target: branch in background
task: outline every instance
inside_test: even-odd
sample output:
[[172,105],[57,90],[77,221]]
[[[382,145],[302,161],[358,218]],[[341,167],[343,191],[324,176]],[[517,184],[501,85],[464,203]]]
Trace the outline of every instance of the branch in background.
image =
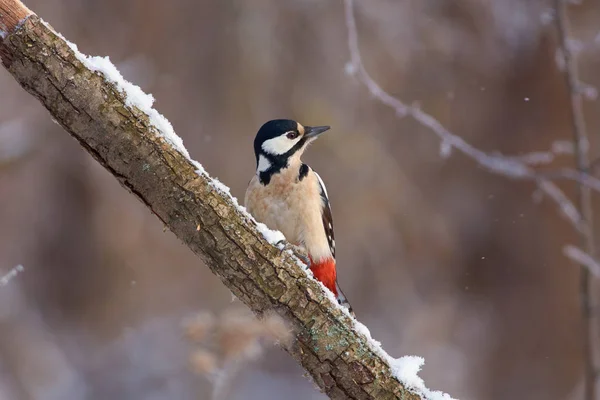
[[600,179],[593,176],[577,170],[573,169],[565,168],[554,170],[550,170],[536,173],[538,177],[543,178],[554,180],[561,180],[559,179],[569,180],[573,181],[587,188],[591,189],[596,190],[600,189]]
[[0,287],[4,286],[6,285],[20,273],[24,271],[24,269],[22,265],[17,265],[17,266],[13,268],[3,276],[0,276]]
[[572,155],[574,151],[572,142],[567,141],[554,141],[552,145],[551,149],[547,151],[537,151],[516,156],[504,156],[510,158],[531,166],[535,166],[551,164],[558,155]]
[[[560,52],[563,58],[565,82],[570,98],[570,108],[576,161],[578,170],[582,173],[590,170],[590,164],[588,156],[589,144],[583,110],[583,100],[578,77],[576,60],[569,45],[569,30],[566,4],[564,0],[555,0],[556,23]],[[596,400],[596,354],[598,350],[598,334],[597,317],[593,316],[592,311],[595,307],[595,303],[589,265],[582,261],[580,271],[580,299],[582,314],[582,357],[584,364],[584,400]],[[582,245],[590,261],[596,257],[591,190],[581,182],[578,186],[579,190],[579,210],[582,220],[589,228],[585,231],[580,231]]]
[[600,278],[600,263],[596,260],[590,255],[582,250],[578,247],[571,245],[567,245],[563,247],[563,254],[568,258],[584,267],[588,269],[590,273],[596,277]]
[[260,321],[248,312],[242,313],[241,310],[229,309],[217,317],[208,312],[204,312],[191,319],[186,325],[187,336],[198,345],[198,349],[194,351],[190,361],[194,371],[205,376],[210,379],[213,389],[211,400],[226,400],[232,397],[232,384],[242,369],[250,362],[258,357],[266,346],[279,343],[288,343],[291,338],[291,333],[283,320],[278,315],[268,315]]
[[108,58],[88,57],[80,53],[17,0],[0,0],[0,55],[3,64],[23,88],[40,100],[55,120],[125,187],[139,198],[172,232],[197,254],[235,295],[259,316],[273,312],[282,317],[293,331],[292,343],[284,347],[308,372],[316,385],[332,399],[440,399],[451,400],[450,396],[427,389],[417,373],[423,363],[420,357],[392,358],[372,339],[366,327],[350,317],[347,311],[339,307],[332,294],[308,274],[295,256],[274,246],[283,236],[256,223],[229,193],[228,188],[208,175],[200,164],[190,159],[180,139],[173,131],[169,122],[152,107],[153,98],[124,79]]
[[[480,166],[492,173],[514,179],[534,181],[541,192],[554,201],[559,207],[562,213],[579,232],[586,233],[588,229],[587,222],[582,217],[577,208],[561,189],[542,174],[538,173],[533,169],[522,159],[496,154],[489,154],[473,146],[447,129],[436,119],[419,108],[414,106],[410,106],[382,89],[379,85],[370,75],[363,64],[358,42],[358,37],[353,0],[344,0],[345,8],[346,24],[348,32],[348,45],[351,59],[345,70],[357,77],[367,88],[371,95],[378,101],[392,108],[399,117],[410,116],[422,125],[430,129],[441,141],[442,154],[448,154],[452,149],[456,149],[474,161]],[[593,184],[595,190],[600,190],[600,181],[593,177],[583,179],[584,171],[574,171],[575,174],[566,175],[562,178],[585,182],[585,184]]]
[[[535,181],[540,192],[546,195],[556,203],[563,214],[579,232],[585,251],[576,252],[572,247],[566,248],[565,255],[581,263],[581,279],[580,288],[583,319],[583,345],[585,400],[595,400],[596,353],[598,348],[598,326],[592,322],[592,310],[595,303],[590,282],[590,272],[597,263],[592,263],[595,256],[591,190],[600,191],[600,180],[593,176],[597,161],[590,165],[587,154],[589,147],[582,106],[583,100],[582,96],[595,97],[595,93],[586,93],[585,86],[578,80],[576,62],[568,46],[568,31],[565,0],[555,0],[557,26],[560,42],[561,63],[563,67],[570,96],[570,107],[573,121],[574,143],[573,149],[577,162],[577,170],[569,169],[561,169],[557,171],[539,172],[531,168],[531,165],[547,164],[553,161],[556,152],[540,152],[514,157],[487,153],[473,146],[444,127],[437,119],[414,106],[410,106],[382,89],[370,75],[363,64],[360,52],[353,0],[344,0],[349,51],[351,59],[345,68],[347,72],[357,77],[375,99],[393,109],[399,117],[410,116],[422,125],[428,128],[441,140],[440,153],[443,157],[448,157],[454,148],[473,160],[480,166],[492,173],[514,179]],[[551,179],[565,179],[577,182],[579,189],[578,208]]]

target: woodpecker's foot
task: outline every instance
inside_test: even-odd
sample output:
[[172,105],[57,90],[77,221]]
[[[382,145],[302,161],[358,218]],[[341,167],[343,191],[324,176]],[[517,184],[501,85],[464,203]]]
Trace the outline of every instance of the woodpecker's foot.
[[277,243],[277,247],[281,250],[281,254],[282,253],[287,250],[289,250],[299,259],[305,264],[305,270],[310,268],[310,260],[304,248],[292,244],[283,240],[282,240]]

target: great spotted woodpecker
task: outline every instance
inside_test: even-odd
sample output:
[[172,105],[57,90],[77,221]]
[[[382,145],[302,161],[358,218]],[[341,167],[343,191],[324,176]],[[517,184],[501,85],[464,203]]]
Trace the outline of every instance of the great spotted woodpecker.
[[253,142],[257,165],[256,174],[250,182],[245,195],[245,206],[257,221],[264,223],[270,228],[281,231],[289,242],[304,249],[308,255],[312,274],[320,281],[335,295],[339,303],[344,306],[352,313],[352,309],[337,283],[335,252],[335,242],[331,209],[325,185],[317,173],[301,161],[301,156],[309,144],[325,131],[330,130],[329,126],[305,127],[295,121],[279,119],[266,122],[259,130]]

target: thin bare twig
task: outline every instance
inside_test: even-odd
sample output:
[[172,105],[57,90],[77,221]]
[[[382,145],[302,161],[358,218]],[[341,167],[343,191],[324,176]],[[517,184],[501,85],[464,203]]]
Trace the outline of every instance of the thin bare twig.
[[[589,171],[590,164],[588,156],[589,144],[583,110],[583,100],[579,85],[576,59],[572,53],[568,42],[569,30],[566,4],[564,0],[555,0],[556,20],[556,25],[560,49],[563,57],[565,79],[570,98],[570,109],[577,167],[580,172]],[[590,270],[585,263],[581,263],[580,274],[580,298],[582,313],[582,346],[584,365],[584,400],[592,400],[596,399],[595,388],[596,355],[597,347],[595,342],[597,337],[597,328],[591,311],[594,306],[594,301],[590,278]],[[579,209],[581,217],[589,229],[579,234],[584,249],[591,259],[595,259],[595,240],[593,226],[593,212],[590,188],[580,182],[579,187]]]
[[577,170],[566,168],[560,168],[562,169],[544,171],[536,172],[536,175],[541,178],[552,180],[556,180],[561,179],[570,180],[580,184],[587,188],[594,190],[600,190],[600,179],[588,174],[581,172]]
[[23,272],[24,269],[22,265],[17,265],[17,266],[13,268],[3,276],[0,276],[0,287],[7,285],[8,283],[20,273]]
[[559,155],[568,155],[572,156],[574,153],[573,143],[569,141],[559,140],[553,142],[551,148],[545,151],[535,151],[514,156],[508,155],[502,155],[505,157],[514,159],[530,166],[539,166],[552,164]]
[[[582,218],[577,208],[561,189],[547,178],[539,174],[525,163],[517,158],[496,154],[489,154],[473,146],[459,136],[452,133],[446,128],[434,117],[415,106],[410,106],[387,92],[370,76],[363,63],[358,42],[358,34],[354,12],[354,0],[344,0],[345,8],[345,17],[348,34],[348,45],[351,59],[346,69],[355,76],[365,85],[372,96],[378,101],[394,109],[398,117],[409,116],[422,125],[429,128],[441,141],[446,148],[454,148],[473,160],[480,166],[492,173],[514,179],[535,181],[541,191],[558,205],[562,213],[579,232],[586,232],[588,228],[586,223]],[[591,180],[586,180],[586,184],[591,183],[600,184]],[[565,176],[565,179],[572,179],[574,176]],[[600,186],[596,186],[595,190],[600,190]]]
[[563,247],[563,252],[567,258],[568,258],[582,266],[586,267],[589,271],[592,274],[596,277],[600,277],[600,263],[594,258],[583,250],[576,246],[571,245],[567,245]]
[[[387,92],[370,76],[363,63],[360,52],[353,0],[344,0],[346,22],[348,33],[348,45],[351,58],[346,70],[357,77],[375,99],[395,110],[399,117],[408,116],[430,129],[442,142],[443,153],[448,154],[453,147],[490,172],[510,178],[524,180],[534,180],[541,191],[558,205],[562,213],[579,232],[585,249],[584,254],[590,255],[589,259],[594,260],[595,253],[592,221],[591,190],[600,191],[600,180],[590,175],[593,171],[590,166],[587,154],[589,147],[582,108],[582,96],[577,75],[576,63],[568,47],[568,30],[565,6],[563,0],[555,0],[557,15],[557,25],[564,62],[566,79],[571,98],[570,104],[572,114],[577,170],[567,169],[548,172],[538,172],[530,167],[530,157],[512,157],[495,154],[489,154],[473,146],[444,127],[437,119],[414,106],[410,106]],[[580,287],[583,318],[583,355],[585,362],[585,400],[593,400],[595,396],[595,348],[593,340],[597,337],[595,325],[591,323],[591,308],[593,302],[590,289],[590,271],[582,262]],[[567,179],[579,183],[579,207],[577,207],[551,179]]]

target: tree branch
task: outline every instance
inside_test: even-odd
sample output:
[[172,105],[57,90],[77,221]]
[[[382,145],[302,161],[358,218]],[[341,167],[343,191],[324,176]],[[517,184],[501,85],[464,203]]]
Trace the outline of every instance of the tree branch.
[[[589,229],[587,221],[583,219],[578,209],[562,190],[547,177],[539,173],[525,162],[517,157],[512,157],[499,154],[487,153],[477,148],[449,130],[433,116],[414,106],[408,105],[400,99],[389,94],[372,78],[363,63],[359,43],[354,7],[354,0],[344,0],[346,25],[348,32],[348,46],[351,58],[345,70],[357,78],[377,101],[393,109],[399,117],[409,116],[428,129],[440,139],[443,152],[447,154],[454,148],[475,162],[481,167],[492,173],[512,179],[521,180],[533,180],[537,185],[539,190],[557,204],[562,214],[579,232],[586,234]],[[600,192],[600,180],[588,175],[586,170],[581,171],[573,171],[567,174],[562,173],[560,178],[578,181],[584,186]]]
[[94,158],[117,178],[122,185],[135,195],[181,240],[198,255],[234,294],[258,315],[273,311],[284,318],[294,330],[295,340],[286,349],[304,368],[323,392],[333,399],[450,399],[450,396],[427,390],[416,374],[420,363],[414,358],[393,359],[372,339],[364,326],[354,320],[332,300],[334,296],[307,274],[294,256],[275,247],[273,233],[257,225],[229,194],[227,188],[206,174],[201,165],[189,159],[187,152],[166,119],[152,108],[152,98],[124,80],[108,59],[86,58],[17,0],[0,0],[0,55],[3,64],[24,89],[37,98],[48,110],[54,119],[77,140]]
[[20,273],[23,272],[24,269],[22,265],[17,265],[17,266],[13,268],[8,272],[2,276],[0,276],[0,287],[5,286]]
[[[592,266],[596,256],[591,197],[591,189],[600,193],[600,180],[592,175],[600,163],[600,159],[590,163],[588,159],[589,144],[583,110],[582,85],[577,76],[576,60],[568,45],[568,19],[566,13],[566,0],[554,0],[559,46],[564,62],[564,71],[567,89],[570,97],[569,107],[572,119],[573,140],[577,169],[561,169],[556,171],[540,172],[530,166],[537,164],[547,164],[553,161],[555,152],[540,152],[528,154],[523,157],[514,157],[484,152],[448,130],[436,118],[417,107],[411,106],[386,92],[371,76],[363,63],[361,55],[353,0],[344,0],[349,53],[351,58],[346,67],[347,72],[355,76],[367,89],[376,100],[394,110],[399,117],[409,116],[440,138],[442,155],[447,154],[454,148],[490,172],[513,179],[535,181],[540,191],[546,195],[558,205],[562,213],[578,231],[585,251],[569,246],[564,250],[566,256],[581,264],[580,299],[582,314],[582,357],[584,365],[585,400],[596,399],[597,355],[600,350],[599,337],[598,315],[592,311],[598,302],[594,288],[590,280],[590,272],[595,271]],[[578,183],[579,199],[577,207],[552,180],[565,179]]]
[[[558,45],[563,57],[565,82],[570,98],[570,109],[576,162],[578,171],[582,173],[590,170],[590,164],[588,156],[589,148],[589,143],[583,109],[583,100],[578,77],[576,59],[572,53],[568,41],[569,32],[566,0],[554,0],[556,15],[556,27],[559,41]],[[580,269],[580,301],[582,313],[582,357],[584,364],[584,400],[596,400],[596,358],[598,335],[597,316],[592,315],[592,311],[595,307],[595,302],[589,266],[582,262]],[[590,188],[580,182],[578,186],[578,200],[579,210],[582,220],[589,229],[580,233],[581,244],[591,259],[595,259],[596,254],[593,221],[593,213],[592,200]]]

